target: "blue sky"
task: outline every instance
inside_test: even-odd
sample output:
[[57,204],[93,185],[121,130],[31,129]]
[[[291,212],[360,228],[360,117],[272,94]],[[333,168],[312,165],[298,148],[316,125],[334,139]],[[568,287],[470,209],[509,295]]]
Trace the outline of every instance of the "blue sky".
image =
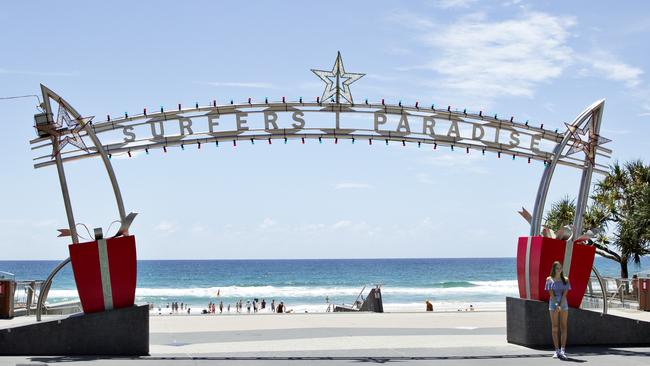
[[[283,1],[213,2],[8,2],[0,13],[2,48],[0,55],[0,97],[39,93],[39,82],[58,92],[85,115],[120,115],[197,102],[278,99],[316,98],[325,86],[309,69],[330,69],[340,49],[347,71],[368,74],[351,87],[356,100],[431,104],[486,111],[557,129],[597,99],[606,98],[602,135],[613,140],[614,157],[622,161],[639,158],[649,161],[650,105],[649,66],[650,5],[642,1],[613,5],[609,2],[503,1],[440,0],[397,3],[388,1],[307,3]],[[531,210],[543,165],[442,149],[434,152],[414,146],[288,142],[283,144],[175,150],[164,155],[159,151],[129,159],[113,159],[128,210],[140,213],[131,231],[137,236],[139,258],[293,258],[514,256],[517,237],[528,233],[528,226],[515,212],[523,205]],[[4,134],[0,150],[0,226],[2,259],[59,259],[67,256],[66,239],[56,238],[56,229],[67,225],[55,168],[33,170],[28,142],[32,137],[36,99],[0,100],[0,118]],[[92,227],[104,227],[117,218],[108,184],[97,159],[66,165],[77,221]],[[579,173],[563,167],[556,174],[548,201],[577,194]]]

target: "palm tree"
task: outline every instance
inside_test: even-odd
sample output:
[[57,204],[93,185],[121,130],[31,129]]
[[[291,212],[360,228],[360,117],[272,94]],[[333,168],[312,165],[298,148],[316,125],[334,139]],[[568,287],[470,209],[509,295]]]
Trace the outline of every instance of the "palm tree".
[[[606,227],[607,223],[605,213],[594,205],[588,207],[584,217],[584,232],[591,231],[597,234],[587,243],[596,247],[596,253],[601,256],[615,261],[620,263],[621,259],[619,254],[609,248],[610,241],[607,235],[603,231]],[[566,195],[565,197],[554,203],[546,215],[544,221],[544,226],[556,231],[565,226],[572,225],[574,219],[576,207],[575,206],[575,200]]]
[[[620,263],[621,269],[621,278],[628,278],[628,264],[630,260],[639,265],[641,257],[650,253],[650,167],[638,159],[621,165],[617,161],[611,166],[609,174],[596,184],[595,191],[592,197],[592,203],[588,208],[584,218],[584,230],[604,229],[596,236],[588,244],[595,245],[597,254]],[[545,218],[545,226],[555,230],[572,223],[575,212],[575,201],[566,197],[553,204]],[[610,231],[609,236],[604,230]]]

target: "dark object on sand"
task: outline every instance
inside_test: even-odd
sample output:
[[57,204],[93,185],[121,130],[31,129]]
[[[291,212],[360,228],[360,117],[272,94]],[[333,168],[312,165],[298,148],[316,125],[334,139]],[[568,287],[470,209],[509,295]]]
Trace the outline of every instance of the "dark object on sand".
[[376,287],[371,289],[367,297],[363,299],[362,295],[365,285],[354,304],[352,306],[340,305],[335,305],[333,312],[347,312],[362,311],[383,313],[383,302],[381,292],[381,285],[376,285]]

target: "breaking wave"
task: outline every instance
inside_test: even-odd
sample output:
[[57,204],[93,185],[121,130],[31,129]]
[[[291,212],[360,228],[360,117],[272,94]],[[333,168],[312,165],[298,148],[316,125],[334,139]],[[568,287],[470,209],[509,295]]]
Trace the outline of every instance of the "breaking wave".
[[[136,297],[193,298],[215,298],[218,292],[222,298],[251,298],[255,297],[266,298],[276,297],[281,298],[306,298],[311,297],[318,298],[348,296],[356,297],[360,292],[360,287],[342,286],[226,286],[220,287],[173,288],[136,288]],[[513,295],[517,293],[517,280],[503,280],[501,281],[455,281],[434,283],[426,287],[393,287],[386,285],[381,289],[384,297],[393,295],[398,296],[431,296],[440,297],[446,295],[478,295],[482,294],[499,295]],[[48,299],[78,297],[76,289],[52,289],[49,293]]]

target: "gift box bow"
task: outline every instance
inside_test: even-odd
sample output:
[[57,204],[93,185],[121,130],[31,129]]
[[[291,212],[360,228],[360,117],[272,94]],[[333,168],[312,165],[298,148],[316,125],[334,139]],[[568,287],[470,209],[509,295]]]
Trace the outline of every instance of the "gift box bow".
[[[570,241],[574,236],[574,225],[567,225],[555,231],[543,225],[541,234],[545,237],[566,241]],[[588,230],[582,235],[577,238],[573,243],[586,243],[588,242],[598,235],[603,232],[602,228]],[[522,206],[522,210],[517,212],[530,224],[532,224],[532,215]]]
[[[107,229],[107,233],[109,231],[113,223],[120,222],[121,224],[116,233],[109,238],[116,238],[114,237],[124,236],[128,233],[129,229],[138,213],[131,212],[127,215],[123,221],[117,220],[110,224]],[[100,226],[99,228],[94,228],[94,240],[99,240],[104,238],[103,230]],[[58,237],[62,237],[71,236],[70,229],[57,229],[59,233]],[[85,227],[89,234],[91,233],[88,230],[86,225],[82,223],[79,223],[76,225]],[[92,238],[88,238],[88,240],[93,240]]]

